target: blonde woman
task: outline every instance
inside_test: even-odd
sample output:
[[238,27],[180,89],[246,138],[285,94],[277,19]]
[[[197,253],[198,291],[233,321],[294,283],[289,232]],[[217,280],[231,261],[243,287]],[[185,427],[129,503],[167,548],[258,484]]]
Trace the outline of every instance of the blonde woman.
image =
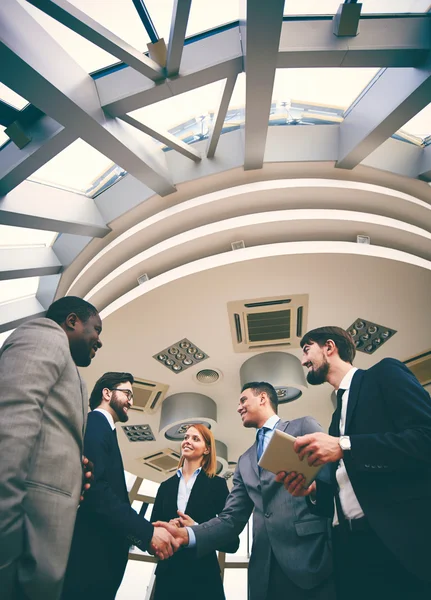
[[[156,497],[151,521],[172,521],[180,527],[204,522],[218,515],[223,509],[229,492],[225,479],[216,476],[216,456],[214,436],[208,428],[201,424],[195,424],[188,427],[181,445],[182,454],[177,474],[161,484]],[[156,570],[156,583],[154,600],[202,600],[203,590],[206,600],[221,600],[225,599],[216,552],[197,559],[194,550],[181,549],[170,558],[159,563]],[[235,552],[240,544],[238,538],[230,546],[219,550],[227,552]]]

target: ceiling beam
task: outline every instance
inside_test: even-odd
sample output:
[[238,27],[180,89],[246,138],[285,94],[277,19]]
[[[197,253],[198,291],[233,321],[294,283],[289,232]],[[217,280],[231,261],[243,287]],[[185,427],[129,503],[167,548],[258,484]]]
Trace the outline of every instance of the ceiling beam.
[[14,248],[4,247],[0,249],[0,280],[6,280],[18,278],[30,277],[59,274],[63,267],[51,247],[36,247]]
[[233,92],[237,79],[237,75],[234,75],[226,80],[217,114],[213,122],[212,128],[209,135],[207,150],[207,158],[213,158],[215,154],[216,149],[222,130]]
[[368,87],[349,110],[340,126],[339,157],[335,167],[352,169],[370,154],[428,104],[431,97],[431,63],[424,67],[416,68],[389,68],[378,74]]
[[0,197],[0,224],[38,229],[98,237],[102,237],[110,231],[103,220],[95,204],[94,200],[83,195],[68,191],[28,181],[24,181],[21,185],[5,196]]
[[419,172],[419,178],[425,181],[431,182],[431,145],[429,145],[423,149],[422,154],[421,162]]
[[175,150],[184,156],[196,162],[201,162],[201,155],[194,149],[190,145],[185,143],[165,129],[164,131],[154,129],[132,117],[129,115],[123,115],[120,119],[122,120],[158,141]]
[[2,72],[2,81],[65,127],[71,128],[74,133],[159,194],[163,196],[175,191],[164,164],[164,157],[159,149],[149,147],[142,135],[125,124],[104,114],[101,107],[94,81],[49,35],[29,14],[17,0],[3,0],[0,6],[0,62],[7,67]]
[[183,50],[180,72],[178,77],[156,84],[148,81],[128,67],[99,78],[95,82],[103,108],[113,116],[119,116],[178,94],[233,76],[243,70],[243,58],[238,26],[186,45]]
[[244,13],[246,11],[246,19],[240,24],[246,75],[246,98],[244,135],[245,139],[244,162],[244,170],[262,168],[264,156],[272,96],[283,18],[284,0],[273,0],[269,5],[259,0],[242,0]]
[[7,127],[12,123],[17,120],[20,114],[20,111],[16,109],[7,103],[0,99],[0,125]]
[[356,36],[358,32],[362,4],[357,4],[356,1],[352,2],[348,1],[341,4],[340,5],[333,19],[333,34],[341,38],[347,36],[352,37]]
[[85,13],[66,0],[26,0],[31,4],[67,27],[84,38],[98,46],[153,81],[157,81],[165,78],[163,69],[155,62],[104,27]]
[[28,127],[23,129],[31,140],[24,148],[20,149],[13,143],[9,144],[1,151],[0,159],[0,195],[7,194],[69,145],[76,140],[76,136],[72,129],[65,128],[48,116],[44,116]]
[[9,302],[4,304],[0,304],[0,334],[15,328],[27,320],[44,316],[46,311],[45,307],[35,297],[26,298]]
[[169,77],[178,74],[180,67],[187,27],[190,12],[191,0],[175,0],[173,11],[169,39],[166,66],[166,72]]

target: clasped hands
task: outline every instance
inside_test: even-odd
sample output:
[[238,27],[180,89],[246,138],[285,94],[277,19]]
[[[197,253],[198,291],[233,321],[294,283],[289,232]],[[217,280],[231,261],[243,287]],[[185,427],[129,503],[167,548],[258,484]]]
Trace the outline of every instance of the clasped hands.
[[183,545],[188,545],[189,541],[189,537],[186,527],[196,524],[192,518],[180,511],[178,511],[179,518],[172,519],[168,522],[158,521],[154,522],[154,531],[150,546],[149,552],[155,555],[161,560],[165,560],[171,556]]
[[[326,464],[330,462],[336,462],[343,457],[343,452],[339,444],[339,438],[321,432],[317,432],[295,438],[294,449],[302,461],[305,457],[310,466],[318,466]],[[287,491],[292,495],[298,497],[308,496],[314,494],[316,490],[316,482],[313,482],[308,488],[304,487],[305,478],[301,473],[293,472],[287,473],[283,471],[276,474],[276,481],[283,484]]]

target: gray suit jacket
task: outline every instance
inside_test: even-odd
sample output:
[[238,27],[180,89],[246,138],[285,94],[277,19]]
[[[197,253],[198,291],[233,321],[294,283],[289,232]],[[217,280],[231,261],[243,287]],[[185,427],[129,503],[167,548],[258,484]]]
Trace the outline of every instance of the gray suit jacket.
[[[329,520],[310,514],[305,498],[293,498],[280,483],[275,482],[275,475],[263,469],[260,474],[257,464],[256,442],[240,457],[233,479],[234,484],[223,511],[218,517],[192,528],[196,536],[197,552],[199,556],[227,543],[245,527],[253,510],[253,543],[249,566],[249,600],[261,600],[266,597],[269,581],[270,560],[272,551],[278,563],[290,580],[302,589],[310,589],[320,584],[331,575],[332,569],[331,555],[328,543],[329,529]],[[305,417],[290,422],[279,421],[276,428],[295,436],[322,430],[320,426],[312,417]]]
[[67,337],[63,329],[50,319],[40,318],[26,323],[17,328],[6,341],[0,351],[0,593],[2,600],[16,598],[56,600],[60,595],[70,547],[82,483],[82,470],[81,463],[83,434],[87,413],[87,393],[71,355]]

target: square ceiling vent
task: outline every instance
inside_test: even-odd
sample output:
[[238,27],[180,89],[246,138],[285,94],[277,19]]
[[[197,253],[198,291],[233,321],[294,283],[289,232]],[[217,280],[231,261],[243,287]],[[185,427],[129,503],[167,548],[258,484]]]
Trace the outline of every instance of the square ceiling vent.
[[171,474],[177,471],[180,458],[180,453],[168,448],[158,452],[138,459],[143,464],[152,468],[160,473],[167,474]]
[[134,397],[132,409],[140,411],[148,414],[152,414],[156,412],[165,398],[169,385],[140,378],[136,378],[132,386]]
[[210,357],[187,338],[183,338],[182,340],[164,349],[153,356],[153,358],[166,367],[175,374],[179,374],[190,367],[201,362]]
[[229,302],[228,309],[234,352],[249,352],[262,349],[275,349],[281,347],[299,347],[299,343],[307,327],[308,305],[308,295],[303,295],[281,296]]
[[372,354],[377,350],[389,339],[395,335],[396,331],[384,326],[379,325],[361,318],[358,318],[347,330],[354,340],[356,346],[356,350],[368,354]]
[[408,359],[403,362],[413,373],[422,385],[425,386],[431,384],[431,349],[430,349]]

